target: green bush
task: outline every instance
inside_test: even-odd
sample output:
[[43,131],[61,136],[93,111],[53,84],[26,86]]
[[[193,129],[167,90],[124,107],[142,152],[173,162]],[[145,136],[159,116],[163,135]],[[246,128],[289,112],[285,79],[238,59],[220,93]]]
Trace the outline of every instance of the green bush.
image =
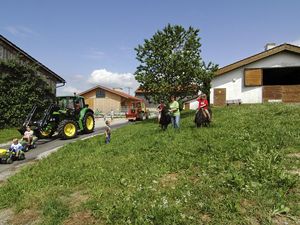
[[49,104],[50,100],[51,102],[55,96],[50,89],[49,85],[39,76],[37,72],[38,68],[34,66],[27,63],[24,63],[17,59],[11,59],[6,61],[2,60],[0,62],[0,85],[1,89],[0,102],[1,107],[0,110],[0,128],[17,126],[16,127],[20,126],[30,111],[33,105],[44,107]]

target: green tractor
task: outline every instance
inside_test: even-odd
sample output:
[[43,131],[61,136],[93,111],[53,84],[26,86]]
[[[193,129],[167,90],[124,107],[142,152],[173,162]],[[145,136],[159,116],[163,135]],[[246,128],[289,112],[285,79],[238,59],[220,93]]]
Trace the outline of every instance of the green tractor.
[[39,138],[50,138],[56,131],[60,138],[65,139],[70,139],[76,137],[79,132],[84,134],[93,132],[95,127],[94,112],[86,105],[82,96],[62,96],[56,98],[56,102],[48,107],[42,114],[41,118],[37,118],[40,114],[37,106],[33,106],[33,107],[19,131],[22,135],[23,134],[27,126],[31,126],[34,131],[34,134]]

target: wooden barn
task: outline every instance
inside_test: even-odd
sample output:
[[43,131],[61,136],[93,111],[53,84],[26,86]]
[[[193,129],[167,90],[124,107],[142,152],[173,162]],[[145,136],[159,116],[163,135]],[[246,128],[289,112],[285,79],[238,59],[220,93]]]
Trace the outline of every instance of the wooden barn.
[[0,60],[6,60],[10,59],[17,58],[25,62],[30,63],[37,66],[38,70],[37,75],[41,77],[47,82],[51,89],[54,94],[56,94],[56,88],[59,86],[63,86],[66,82],[64,79],[54,72],[38,61],[28,54],[11,42],[1,35],[0,36]]
[[300,102],[300,47],[286,43],[278,46],[274,44],[266,44],[265,51],[249,57],[221,68],[216,73],[216,75],[212,81],[212,85],[210,97],[210,103],[218,106],[230,103],[253,103],[276,102],[284,102],[289,103],[296,102]]
[[94,112],[102,113],[106,114],[111,112],[112,110],[116,113],[122,112],[126,112],[131,101],[135,101],[140,100],[140,99],[125,93],[122,91],[108,88],[103,86],[98,85],[81,93],[79,93],[79,95],[84,97],[85,101]]

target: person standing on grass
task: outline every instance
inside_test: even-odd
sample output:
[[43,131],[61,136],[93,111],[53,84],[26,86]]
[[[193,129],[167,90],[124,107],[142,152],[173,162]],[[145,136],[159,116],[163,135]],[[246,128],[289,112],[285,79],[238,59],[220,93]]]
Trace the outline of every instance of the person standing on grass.
[[171,101],[169,105],[169,110],[171,113],[171,122],[174,128],[179,128],[180,116],[179,104],[176,100],[176,97],[175,96],[171,96]]
[[111,119],[112,122],[114,118],[114,112],[112,108],[110,113]]
[[105,129],[105,144],[106,144],[110,143],[111,137],[111,132],[110,121],[108,120],[104,123],[106,124]]

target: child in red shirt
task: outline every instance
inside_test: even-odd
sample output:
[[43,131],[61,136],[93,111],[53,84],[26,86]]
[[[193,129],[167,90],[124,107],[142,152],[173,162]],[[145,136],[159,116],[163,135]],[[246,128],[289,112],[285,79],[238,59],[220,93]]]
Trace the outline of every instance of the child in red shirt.
[[210,114],[208,110],[208,102],[206,98],[206,94],[201,94],[200,98],[197,99],[198,103],[199,103],[198,110],[203,109],[205,113],[204,113],[207,118],[208,116],[208,120],[210,120]]

